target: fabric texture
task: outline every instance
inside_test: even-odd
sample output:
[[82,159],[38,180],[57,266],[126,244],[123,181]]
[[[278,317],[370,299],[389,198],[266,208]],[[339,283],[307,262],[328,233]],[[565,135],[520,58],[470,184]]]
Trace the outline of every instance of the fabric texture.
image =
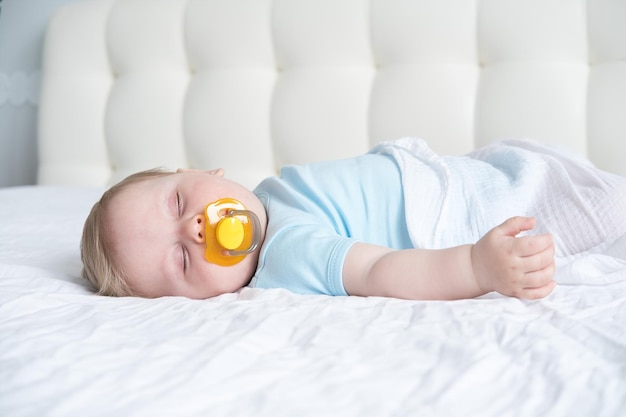
[[474,242],[491,229],[510,217],[516,215],[537,217],[537,226],[531,233],[550,233],[554,235],[557,257],[564,259],[610,243],[626,233],[626,177],[605,172],[597,169],[587,161],[558,149],[548,147],[530,139],[501,141],[461,157],[436,155],[424,141],[411,138],[405,138],[383,143],[371,151],[393,155],[402,169],[405,195],[408,229],[415,246],[436,249]]

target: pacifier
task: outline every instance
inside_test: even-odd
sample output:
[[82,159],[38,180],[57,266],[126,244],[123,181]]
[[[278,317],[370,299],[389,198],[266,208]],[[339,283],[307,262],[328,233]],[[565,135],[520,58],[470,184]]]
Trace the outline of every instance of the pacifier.
[[240,202],[231,198],[222,198],[206,206],[205,211],[206,248],[205,257],[208,262],[223,266],[232,266],[244,259],[246,255],[253,252],[259,245],[261,238],[261,227],[257,216]]

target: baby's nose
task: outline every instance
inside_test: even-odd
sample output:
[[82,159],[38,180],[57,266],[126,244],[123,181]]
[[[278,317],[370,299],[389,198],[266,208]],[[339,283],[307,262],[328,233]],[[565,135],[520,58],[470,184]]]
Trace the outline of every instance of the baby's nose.
[[190,232],[191,236],[196,242],[200,243],[204,243],[206,238],[205,235],[205,220],[203,216],[199,214],[195,216],[191,219],[191,228]]

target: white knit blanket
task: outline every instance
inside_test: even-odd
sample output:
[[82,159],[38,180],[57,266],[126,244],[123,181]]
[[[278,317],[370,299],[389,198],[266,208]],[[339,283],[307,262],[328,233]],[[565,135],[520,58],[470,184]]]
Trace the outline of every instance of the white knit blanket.
[[551,232],[554,236],[558,259],[592,250],[600,250],[626,232],[626,178],[598,170],[587,161],[530,140],[511,140],[499,142],[460,157],[439,156],[428,147],[424,140],[404,138],[399,140],[381,143],[371,151],[395,156],[402,171],[408,227],[411,238],[416,247],[439,248],[475,242],[490,229],[514,215],[537,217],[537,226],[531,233]]

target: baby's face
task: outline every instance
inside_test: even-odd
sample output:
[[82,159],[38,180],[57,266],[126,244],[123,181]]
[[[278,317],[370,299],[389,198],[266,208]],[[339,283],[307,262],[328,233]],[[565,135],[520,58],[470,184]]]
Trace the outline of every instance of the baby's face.
[[211,171],[183,172],[167,176],[152,178],[129,185],[111,201],[105,220],[112,244],[114,261],[122,269],[132,289],[140,295],[145,297],[174,296],[185,296],[191,298],[202,299],[238,290],[249,282],[256,268],[259,249],[234,266],[224,267],[207,262],[204,257],[205,247],[205,224],[204,209],[207,204],[224,197],[231,197],[239,200],[257,215],[264,231],[266,223],[265,211],[260,201],[245,187],[223,178],[221,170]]

